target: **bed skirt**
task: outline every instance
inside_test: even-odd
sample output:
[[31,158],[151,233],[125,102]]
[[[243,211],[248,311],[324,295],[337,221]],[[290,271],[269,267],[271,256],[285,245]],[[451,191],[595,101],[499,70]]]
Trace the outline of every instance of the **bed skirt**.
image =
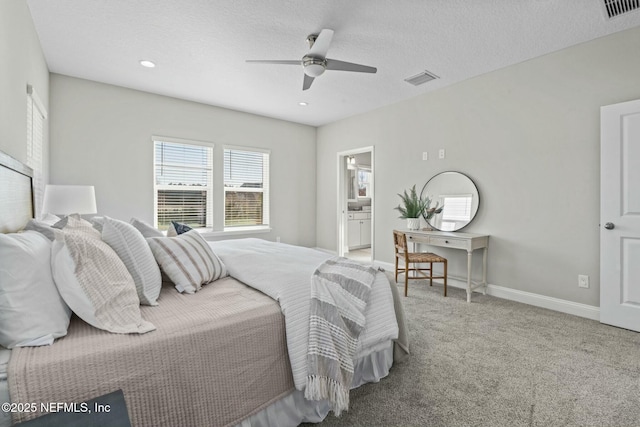
[[[296,426],[303,422],[318,423],[326,418],[330,410],[329,403],[325,401],[309,401],[305,399],[303,391],[296,390],[239,423],[236,427],[268,427],[277,426],[281,427]],[[351,390],[367,383],[378,382],[383,378],[387,376],[393,363],[393,340],[376,347],[375,351],[356,360],[354,365],[355,369]]]

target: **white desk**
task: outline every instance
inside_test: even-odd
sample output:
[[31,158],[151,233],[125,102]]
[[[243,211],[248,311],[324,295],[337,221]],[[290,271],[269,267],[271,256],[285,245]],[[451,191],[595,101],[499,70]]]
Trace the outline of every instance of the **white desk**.
[[[466,250],[467,254],[467,302],[471,302],[471,294],[473,290],[479,287],[483,287],[483,293],[486,294],[487,280],[487,266],[488,246],[489,236],[480,234],[456,232],[426,231],[418,230],[403,230],[407,237],[407,241],[416,244],[424,244],[432,246]],[[482,280],[478,282],[474,282],[471,277],[472,263],[472,258],[473,252],[477,249],[483,249]]]

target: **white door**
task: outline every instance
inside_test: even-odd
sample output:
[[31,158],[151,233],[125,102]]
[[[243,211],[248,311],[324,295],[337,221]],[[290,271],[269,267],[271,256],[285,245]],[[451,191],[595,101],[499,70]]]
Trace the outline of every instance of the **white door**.
[[601,197],[600,266],[601,270],[600,285],[600,321],[604,323],[640,332],[640,100],[606,106],[601,108]]

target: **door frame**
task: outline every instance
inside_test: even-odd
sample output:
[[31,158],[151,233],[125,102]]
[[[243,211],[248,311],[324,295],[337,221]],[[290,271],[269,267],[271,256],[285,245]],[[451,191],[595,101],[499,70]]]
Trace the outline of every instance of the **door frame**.
[[371,200],[371,262],[375,261],[375,164],[375,153],[374,146],[367,146],[358,148],[337,152],[337,244],[337,252],[338,256],[345,256],[347,222],[346,213],[348,206],[346,190],[346,157],[353,155],[365,153],[370,153],[371,157],[371,173],[370,178]]

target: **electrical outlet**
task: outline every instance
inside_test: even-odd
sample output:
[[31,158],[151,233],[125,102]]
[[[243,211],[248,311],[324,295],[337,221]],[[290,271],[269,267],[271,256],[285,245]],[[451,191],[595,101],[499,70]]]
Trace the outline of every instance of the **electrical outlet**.
[[589,276],[587,275],[579,275],[578,278],[578,286],[581,288],[589,288]]
[[445,157],[445,149],[443,148],[439,150],[439,159],[444,159]]
[[424,161],[428,160],[428,151],[427,153],[426,151],[422,153],[422,160]]
[[276,238],[276,242],[279,243],[280,243],[281,239],[280,241],[280,236],[277,236]]

